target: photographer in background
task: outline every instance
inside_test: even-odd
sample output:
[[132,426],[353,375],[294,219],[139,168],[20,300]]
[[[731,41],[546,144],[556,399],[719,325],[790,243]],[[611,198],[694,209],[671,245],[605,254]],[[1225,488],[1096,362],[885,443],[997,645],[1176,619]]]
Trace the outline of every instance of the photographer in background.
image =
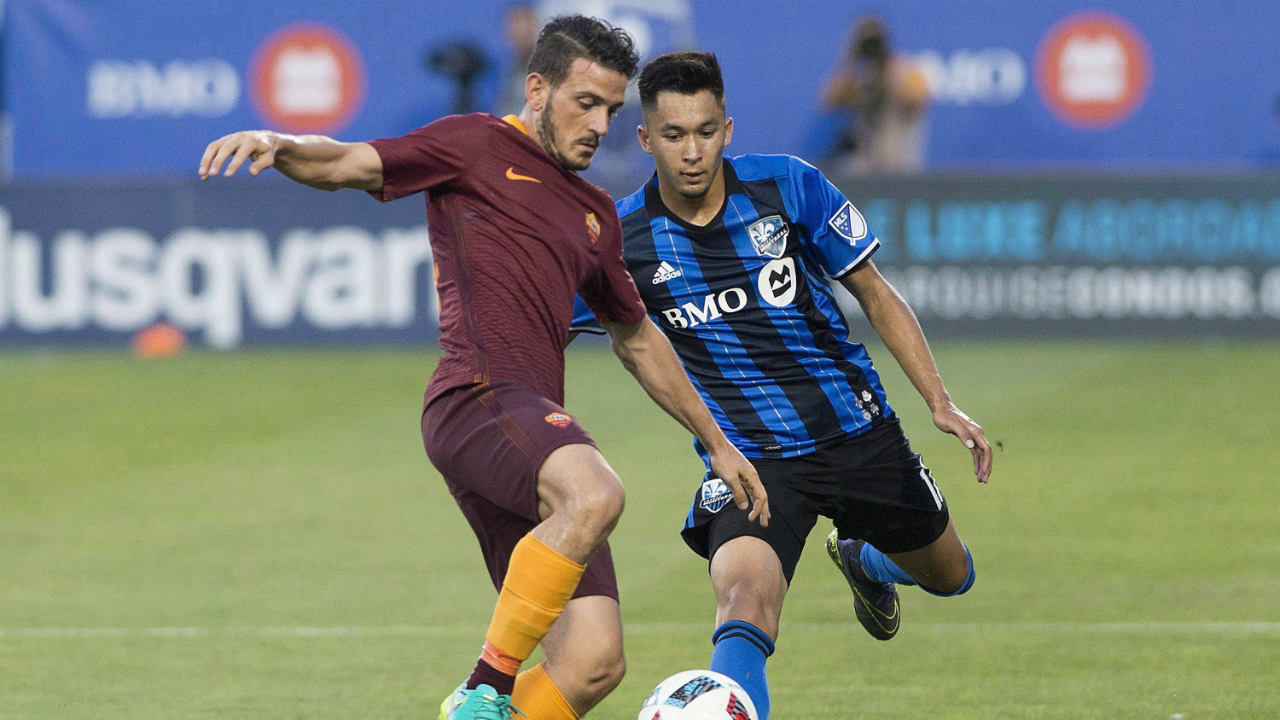
[[850,45],[821,91],[822,104],[827,111],[853,110],[852,118],[841,133],[832,170],[836,175],[869,174],[904,174],[920,172],[925,165],[925,119],[929,96],[926,77],[909,59],[891,52],[884,25],[878,18],[866,17],[856,24]]

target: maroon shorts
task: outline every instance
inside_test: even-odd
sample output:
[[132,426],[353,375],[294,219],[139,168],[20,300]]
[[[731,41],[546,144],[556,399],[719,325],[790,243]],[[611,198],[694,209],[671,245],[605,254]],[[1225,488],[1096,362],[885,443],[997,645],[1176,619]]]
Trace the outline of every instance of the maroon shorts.
[[[512,382],[494,384],[478,384],[454,388],[432,400],[423,413],[421,423],[425,449],[478,538],[494,587],[501,588],[515,544],[540,522],[538,510],[537,475],[545,459],[554,450],[568,444],[595,444],[583,427],[562,408],[521,383]],[[573,598],[600,595],[618,599],[618,593],[611,551],[606,543],[591,557]]]

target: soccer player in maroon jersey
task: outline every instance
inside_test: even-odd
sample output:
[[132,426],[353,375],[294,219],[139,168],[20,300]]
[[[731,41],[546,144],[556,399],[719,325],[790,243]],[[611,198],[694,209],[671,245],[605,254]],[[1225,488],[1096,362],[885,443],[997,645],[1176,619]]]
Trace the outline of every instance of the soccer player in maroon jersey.
[[[753,468],[725,437],[692,386],[664,334],[650,322],[622,258],[620,225],[610,196],[576,175],[587,167],[619,106],[639,61],[629,35],[596,19],[570,16],[554,19],[543,29],[530,62],[525,105],[519,116],[449,116],[399,138],[348,144],[317,136],[296,137],[265,131],[236,132],[209,144],[200,163],[201,178],[233,174],[246,163],[253,177],[271,166],[297,182],[321,189],[358,188],[386,201],[425,191],[441,308],[441,347],[446,351],[425,393],[422,427],[425,447],[480,541],[499,600],[473,675],[442,704],[441,719],[507,718],[517,707],[532,720],[575,720],[616,687],[623,674],[622,638],[613,565],[606,539],[622,513],[623,487],[584,429],[563,408],[563,357],[576,292],[581,295],[612,337],[614,351],[652,398],[707,446],[714,469],[733,489],[735,502],[763,525],[769,520],[767,497]],[[520,667],[541,641],[547,662],[520,674]]]

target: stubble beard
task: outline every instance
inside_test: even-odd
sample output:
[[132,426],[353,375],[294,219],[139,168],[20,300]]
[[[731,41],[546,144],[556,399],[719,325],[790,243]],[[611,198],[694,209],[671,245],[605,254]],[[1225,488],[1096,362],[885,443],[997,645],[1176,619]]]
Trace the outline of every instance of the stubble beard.
[[572,159],[565,155],[558,146],[556,140],[556,127],[551,117],[552,113],[550,98],[547,104],[540,116],[537,129],[541,145],[563,168],[573,171],[579,171],[587,169],[590,165],[591,159],[589,158],[584,162]]

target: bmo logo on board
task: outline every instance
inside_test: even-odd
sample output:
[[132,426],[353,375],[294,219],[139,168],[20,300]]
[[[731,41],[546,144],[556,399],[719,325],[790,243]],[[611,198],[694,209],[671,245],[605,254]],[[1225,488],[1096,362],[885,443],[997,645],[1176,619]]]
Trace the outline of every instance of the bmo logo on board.
[[1151,62],[1148,46],[1139,31],[1119,16],[1103,11],[1084,11],[1066,17],[1051,28],[1039,46],[1036,59],[1036,78],[1041,96],[1051,111],[1063,121],[1083,129],[1100,130],[1120,124],[1134,114],[1145,101],[1151,81]]
[[303,23],[284,27],[267,39],[256,52],[250,73],[252,96],[255,107],[273,128],[292,132],[325,133],[341,129],[356,115],[363,100],[365,88],[365,71],[360,55],[352,43],[336,29],[317,23]]

